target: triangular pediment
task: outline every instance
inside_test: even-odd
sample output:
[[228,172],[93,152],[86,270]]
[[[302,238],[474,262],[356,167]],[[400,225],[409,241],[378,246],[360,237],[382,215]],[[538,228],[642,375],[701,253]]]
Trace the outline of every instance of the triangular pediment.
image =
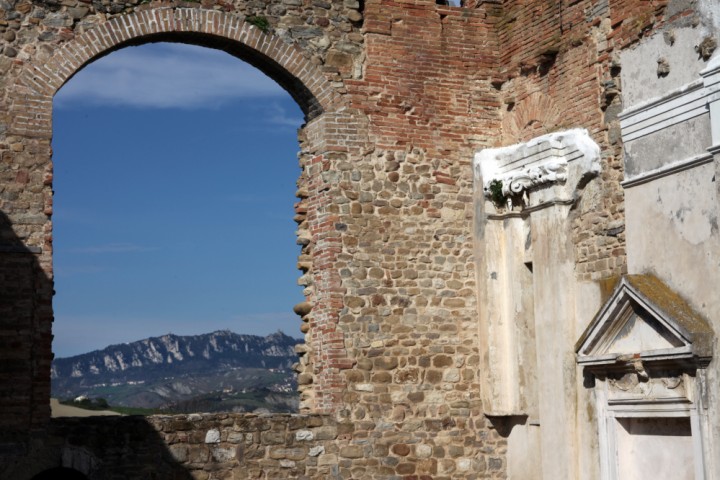
[[712,343],[713,333],[706,321],[699,315],[678,295],[653,275],[629,275],[624,277],[588,327],[576,345],[578,363],[589,366],[611,365],[638,360],[649,361],[658,360],[709,359],[712,353]]
[[609,325],[610,331],[593,350],[593,355],[604,354],[628,355],[642,352],[682,347],[688,345],[682,338],[676,335],[664,325],[658,321],[638,304],[629,298],[620,315]]

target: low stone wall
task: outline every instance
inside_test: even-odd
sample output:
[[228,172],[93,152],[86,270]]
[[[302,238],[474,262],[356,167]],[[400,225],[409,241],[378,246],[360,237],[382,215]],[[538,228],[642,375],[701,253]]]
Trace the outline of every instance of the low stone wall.
[[223,478],[283,478],[308,476],[319,478],[337,475],[338,448],[332,443],[338,436],[338,427],[330,417],[317,415],[271,415],[259,416],[239,414],[193,414],[185,416],[164,416],[150,417],[148,421],[163,439],[174,461],[183,466],[196,479]]
[[329,415],[282,414],[262,415],[225,413],[143,417],[132,416],[53,418],[44,434],[35,436],[27,451],[14,458],[0,456],[0,479],[29,480],[39,473],[62,466],[83,473],[90,480],[152,479],[165,480],[274,479],[424,479],[447,480],[453,478],[505,478],[503,457],[507,442],[493,429],[466,418],[448,416],[434,421],[402,423],[380,423],[370,432],[357,427],[369,428],[372,422],[340,421]]
[[90,479],[179,479],[309,478],[340,478],[338,461],[341,455],[354,453],[342,450],[335,442],[342,430],[331,417],[318,415],[191,414],[179,416],[58,418],[51,421],[47,434],[35,440],[26,456],[17,461],[0,461],[0,478],[20,480],[29,479],[40,472],[60,466],[72,468],[86,475]]

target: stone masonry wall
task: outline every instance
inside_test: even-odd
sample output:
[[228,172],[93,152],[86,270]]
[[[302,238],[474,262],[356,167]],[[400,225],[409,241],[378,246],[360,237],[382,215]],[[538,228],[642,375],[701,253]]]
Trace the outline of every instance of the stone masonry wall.
[[341,440],[342,432],[330,417],[314,415],[282,415],[264,416],[232,414],[193,414],[179,416],[74,418],[52,419],[46,432],[33,443],[31,455],[0,469],[4,479],[26,480],[39,473],[62,464],[79,471],[91,479],[107,479],[150,478],[187,480],[274,478],[352,478],[343,457],[356,457],[357,451]]
[[[502,440],[488,429],[477,400],[474,277],[470,228],[471,156],[479,144],[490,144],[488,132],[497,128],[493,89],[477,68],[491,65],[495,39],[489,28],[491,15],[482,10],[466,12],[421,1],[416,4],[377,3],[364,8],[377,19],[394,18],[386,32],[377,26],[359,38],[351,3],[329,4],[265,6],[273,31],[266,37],[242,21],[243,15],[261,13],[256,5],[185,4],[101,5],[35,5],[28,9],[21,3],[7,4],[4,51],[6,71],[3,104],[4,159],[9,190],[0,208],[6,212],[20,243],[34,248],[39,261],[36,271],[51,285],[51,224],[50,97],[72,73],[98,54],[147,37],[154,40],[171,39],[224,48],[261,67],[295,95],[310,120],[303,132],[297,214],[299,241],[303,248],[299,264],[308,301],[296,308],[303,318],[307,344],[298,348],[303,408],[334,413],[348,447],[341,461],[366,479],[391,475],[438,475],[444,477],[502,476]],[[33,310],[27,323],[30,336],[46,331],[45,347],[22,355],[40,363],[34,376],[41,387],[48,388],[50,309],[41,314]],[[19,419],[28,403],[39,410],[29,417],[41,428],[47,417],[47,392],[36,392],[19,401]],[[20,170],[42,177],[42,182],[17,183]],[[46,148],[26,156],[27,165],[18,162],[20,153],[33,144]],[[25,235],[23,216],[29,209],[38,218]],[[324,80],[311,72],[321,63]],[[19,197],[31,199],[35,206],[21,204]],[[20,344],[42,345],[32,337]],[[17,399],[17,384],[6,395]],[[239,46],[221,38],[238,38]],[[302,25],[287,26],[302,17]],[[420,70],[424,78],[407,74]],[[209,36],[187,35],[205,31]]]
[[367,1],[365,5],[365,60],[363,78],[345,81],[353,106],[368,115],[370,147],[355,164],[341,158],[337,164],[340,190],[335,198],[342,221],[342,247],[338,266],[345,298],[338,325],[345,333],[345,344],[354,367],[343,372],[347,385],[339,417],[353,426],[351,444],[361,446],[383,467],[375,471],[364,459],[355,461],[362,478],[385,478],[390,475],[441,478],[502,478],[504,442],[483,417],[479,397],[477,331],[472,225],[472,155],[479,147],[493,144],[499,132],[496,94],[485,72],[493,63],[496,44],[492,30],[494,6],[472,10],[437,6],[430,2]]
[[[692,21],[692,2],[629,0],[529,1],[477,1],[472,8],[440,6],[429,0],[303,0],[167,2],[60,0],[0,0],[0,361],[0,456],[15,455],[12,466],[42,456],[46,448],[90,448],[77,432],[122,428],[124,420],[48,422],[52,308],[52,95],[77,70],[99,56],[126,45],[159,40],[173,40],[221,48],[256,65],[289,90],[308,116],[301,134],[300,175],[295,209],[300,249],[299,265],[306,301],[295,307],[307,342],[297,348],[302,411],[325,416],[275,417],[206,416],[151,418],[147,431],[178,478],[310,477],[315,478],[505,478],[506,440],[484,415],[479,393],[478,305],[473,238],[473,153],[483,148],[514,144],[557,129],[586,128],[603,151],[600,179],[588,183],[573,211],[576,275],[582,281],[599,281],[625,272],[621,147],[619,134],[620,86],[617,52],[657,28],[678,21]],[[249,23],[259,15],[270,21],[267,33]],[[218,430],[221,443],[204,443],[209,431]],[[296,436],[302,430],[313,431],[313,441]]]
[[[228,3],[182,4],[186,9],[172,3],[50,2],[34,4],[20,0],[0,3],[0,28],[2,35],[0,117],[0,157],[3,167],[0,176],[0,209],[3,215],[2,280],[6,283],[0,339],[3,344],[0,395],[3,411],[16,414],[4,416],[5,435],[11,437],[43,424],[49,415],[49,368],[51,359],[52,283],[52,223],[51,98],[55,91],[82,66],[102,54],[130,43],[168,39],[222,48],[257,65],[292,93],[310,120],[328,109],[338,108],[343,76],[335,65],[359,56],[362,40],[357,28],[362,17],[355,2],[305,4],[295,1],[272,3]],[[271,24],[267,33],[243,19],[264,16]],[[316,222],[323,225],[325,213],[319,203]],[[318,66],[328,55],[332,58],[320,70]],[[310,146],[310,151],[321,156],[324,152]],[[28,290],[16,289],[21,284],[32,285]],[[16,272],[22,257],[26,265]]]

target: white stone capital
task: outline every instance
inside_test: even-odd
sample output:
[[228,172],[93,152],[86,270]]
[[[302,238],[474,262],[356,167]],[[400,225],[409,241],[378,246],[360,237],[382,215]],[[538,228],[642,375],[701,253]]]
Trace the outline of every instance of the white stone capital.
[[505,147],[480,150],[475,156],[474,169],[476,181],[481,184],[486,197],[491,197],[491,185],[498,181],[502,183],[502,194],[508,198],[518,195],[527,195],[546,186],[562,186],[551,193],[550,198],[542,197],[529,202],[537,204],[553,201],[573,200],[576,187],[585,176],[598,174],[600,170],[600,149],[585,129],[575,129],[540,136],[528,142]]

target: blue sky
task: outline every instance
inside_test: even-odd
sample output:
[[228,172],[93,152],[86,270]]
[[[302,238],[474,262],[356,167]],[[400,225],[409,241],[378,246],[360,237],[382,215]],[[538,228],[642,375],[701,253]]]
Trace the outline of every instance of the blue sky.
[[54,97],[54,224],[55,314],[53,351],[59,358],[164,333],[195,334],[227,328],[240,333],[267,334],[279,329],[299,338],[299,321],[291,307],[302,299],[295,266],[299,248],[295,243],[293,212],[295,182],[299,174],[297,129],[303,122],[302,112],[288,94],[261,72],[224,52],[185,45],[160,43],[126,48],[92,63],[70,80]]

